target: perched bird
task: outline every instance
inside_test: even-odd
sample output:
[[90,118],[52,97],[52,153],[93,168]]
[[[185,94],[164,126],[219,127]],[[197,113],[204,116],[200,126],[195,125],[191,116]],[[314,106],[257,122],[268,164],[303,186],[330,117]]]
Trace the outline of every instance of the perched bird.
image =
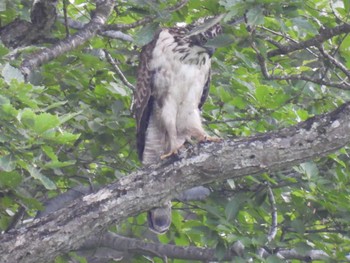
[[[137,148],[139,157],[143,164],[147,165],[158,162],[163,159],[177,153],[178,149],[187,141],[220,141],[217,137],[210,137],[202,127],[201,114],[201,108],[208,96],[210,81],[211,57],[215,49],[205,46],[208,39],[212,39],[221,32],[221,25],[214,20],[214,22],[205,22],[205,27],[191,25],[184,27],[163,28],[158,31],[153,40],[142,48],[137,76],[137,84],[134,96],[134,110],[137,126]],[[171,223],[171,204],[169,200],[164,206],[152,209],[148,214],[149,225],[150,229],[157,233],[166,233]]]

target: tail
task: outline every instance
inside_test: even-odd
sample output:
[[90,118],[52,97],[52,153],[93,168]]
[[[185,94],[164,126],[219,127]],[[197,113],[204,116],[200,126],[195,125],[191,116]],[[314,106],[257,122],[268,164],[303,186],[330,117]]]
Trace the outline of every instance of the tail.
[[158,207],[148,211],[148,223],[150,230],[158,234],[163,234],[168,231],[169,228],[171,224],[171,201],[166,202],[162,207]]
[[145,135],[145,143],[142,155],[142,163],[145,165],[156,163],[160,161],[160,157],[166,152],[168,145],[166,142],[166,132],[161,130],[161,128],[157,125],[155,120],[155,116],[154,115],[150,117],[148,126],[147,131]]
[[[153,116],[150,117],[147,129],[145,136],[145,143],[144,148],[142,154],[142,163],[146,165],[159,162],[161,157],[167,150],[168,146],[166,138],[166,132],[162,131],[160,127],[157,126]],[[171,201],[167,201],[163,206],[155,208],[149,211],[148,212],[148,223],[150,230],[158,234],[164,234],[169,228],[171,224],[171,216],[172,218],[171,209]]]

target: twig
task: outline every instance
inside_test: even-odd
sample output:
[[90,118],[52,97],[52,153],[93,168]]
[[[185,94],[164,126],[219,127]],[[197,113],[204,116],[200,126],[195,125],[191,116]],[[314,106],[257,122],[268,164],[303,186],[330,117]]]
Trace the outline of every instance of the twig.
[[134,92],[135,91],[135,87],[129,82],[123,73],[118,66],[116,61],[114,59],[109,53],[107,50],[104,50],[107,60],[112,66],[116,72],[119,76],[122,82],[130,89]]
[[103,31],[98,34],[101,35],[105,37],[116,39],[122,40],[123,41],[132,42],[134,41],[132,37],[131,36],[120,31],[109,30],[107,31]]
[[272,209],[271,216],[271,225],[267,238],[269,243],[276,237],[277,231],[277,211],[275,198],[272,190],[270,186],[268,185],[267,189],[268,191],[268,196],[270,204]]
[[213,124],[227,123],[232,122],[243,122],[256,120],[261,118],[261,116],[251,116],[253,117],[239,118],[231,119],[221,120],[205,121],[202,123],[206,125]]
[[108,31],[109,30],[126,30],[141,26],[153,21],[156,17],[157,16],[149,16],[130,24],[114,24],[106,25],[104,28],[104,30]]
[[[281,33],[270,29],[263,26],[257,26],[257,27],[262,29],[275,35],[278,36],[282,37],[293,43],[298,44],[298,42],[291,37],[285,34],[286,33]],[[282,44],[278,42],[273,40],[274,39],[268,39],[266,40],[275,46],[279,49],[284,49],[285,46]],[[307,51],[316,57],[318,57],[319,56],[310,49],[311,48],[306,48]]]
[[66,34],[67,39],[70,35],[68,24],[67,8],[67,0],[63,0],[63,6],[64,18],[64,22],[66,33]]
[[322,55],[329,60],[332,64],[338,68],[350,79],[350,72],[341,62],[337,60],[332,56],[325,51],[321,43],[318,48]]
[[[152,16],[149,16],[130,24],[113,24],[107,25],[103,28],[106,30],[125,30],[130,29],[144,25],[151,22],[157,18],[156,14]],[[180,9],[185,5],[187,4],[188,0],[184,0],[180,1],[176,4],[164,10],[170,12],[174,12]]]
[[301,74],[287,75],[278,75],[280,76],[270,74],[267,69],[264,57],[262,56],[260,52],[257,48],[254,42],[253,41],[251,45],[252,47],[256,53],[259,65],[260,65],[263,76],[268,80],[302,80],[311,82],[316,84],[328,86],[338,88],[344,90],[349,90],[350,88],[350,83],[344,81],[338,82],[333,82],[329,80],[325,80],[322,78],[315,78],[305,75]]

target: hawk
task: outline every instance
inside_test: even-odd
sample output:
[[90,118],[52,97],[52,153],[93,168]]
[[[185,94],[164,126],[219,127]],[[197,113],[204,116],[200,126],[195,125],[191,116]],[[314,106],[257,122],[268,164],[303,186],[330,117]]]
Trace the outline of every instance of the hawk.
[[[137,127],[137,148],[139,157],[143,164],[147,165],[158,162],[162,159],[177,153],[178,149],[187,141],[218,141],[218,138],[209,136],[202,127],[201,116],[201,108],[208,96],[210,81],[211,57],[215,49],[205,46],[207,40],[213,38],[221,32],[221,26],[216,23],[207,28],[193,32],[193,25],[185,27],[162,28],[156,34],[153,40],[142,48],[137,76],[137,83],[134,98],[134,111]],[[149,228],[157,233],[166,233],[171,223],[171,206],[170,201],[161,207],[152,209],[148,214]]]

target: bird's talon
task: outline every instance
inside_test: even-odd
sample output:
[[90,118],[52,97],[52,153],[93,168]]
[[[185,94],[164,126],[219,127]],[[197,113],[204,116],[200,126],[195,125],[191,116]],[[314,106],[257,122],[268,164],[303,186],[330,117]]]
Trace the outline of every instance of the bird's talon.
[[163,160],[173,155],[177,154],[178,151],[176,150],[174,151],[172,151],[166,154],[162,155],[161,155],[160,159]]
[[224,139],[218,138],[220,137],[210,136],[205,136],[203,141],[206,142],[206,141],[209,142],[220,142]]

